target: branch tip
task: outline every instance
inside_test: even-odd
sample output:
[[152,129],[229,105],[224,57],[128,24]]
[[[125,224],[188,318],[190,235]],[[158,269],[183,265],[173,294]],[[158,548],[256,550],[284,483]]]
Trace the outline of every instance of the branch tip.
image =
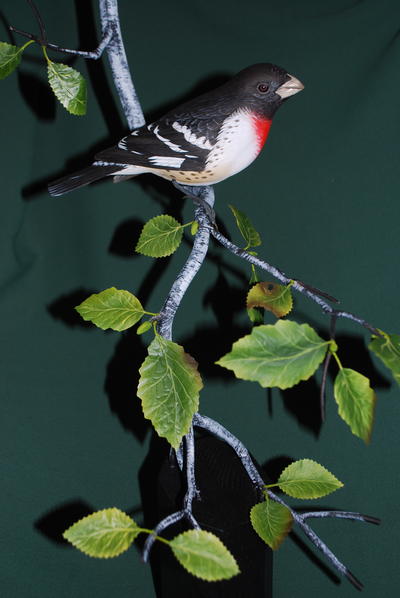
[[347,568],[344,574],[345,576],[350,582],[357,590],[362,591],[364,587],[364,586],[361,581],[356,578]]

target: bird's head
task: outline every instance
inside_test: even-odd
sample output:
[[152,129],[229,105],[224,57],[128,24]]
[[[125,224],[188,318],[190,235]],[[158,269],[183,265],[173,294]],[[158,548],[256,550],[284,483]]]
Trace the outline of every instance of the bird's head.
[[260,63],[248,67],[240,72],[231,79],[229,83],[235,91],[242,103],[262,116],[268,118],[272,117],[279,106],[289,97],[304,89],[304,85],[295,77],[291,75],[284,69],[270,63]]

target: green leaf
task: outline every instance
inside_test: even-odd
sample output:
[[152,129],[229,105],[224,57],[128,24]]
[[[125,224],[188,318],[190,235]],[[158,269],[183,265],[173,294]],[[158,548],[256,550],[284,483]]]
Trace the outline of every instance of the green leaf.
[[248,316],[250,320],[253,324],[263,324],[264,322],[264,311],[258,308],[248,308],[247,310]]
[[150,257],[164,257],[172,254],[179,246],[181,242],[183,233],[183,227],[174,217],[167,215],[160,215],[153,218],[146,223],[143,228],[136,247],[137,252]]
[[261,307],[272,312],[275,316],[280,317],[287,315],[291,311],[293,304],[293,300],[289,285],[286,286],[270,282],[260,282],[251,288],[247,296],[247,308]]
[[195,220],[195,221],[192,222],[190,231],[193,236],[198,232],[199,226],[199,222]]
[[289,495],[295,498],[308,499],[313,499],[321,497],[331,493],[344,485],[334,475],[321,465],[314,461],[309,459],[303,459],[294,462],[284,469],[278,480],[278,484],[279,488]]
[[74,524],[64,532],[63,537],[81,551],[90,556],[100,558],[108,558],[117,556],[127,550],[141,531],[133,519],[117,508],[108,508],[94,513],[82,519]]
[[232,578],[240,572],[236,561],[233,556],[217,536],[209,532],[201,530],[189,530],[178,535],[170,541],[170,546],[175,556],[180,563],[188,572],[201,579],[207,581],[216,581]]
[[361,374],[349,368],[342,368],[336,377],[334,385],[334,396],[339,408],[339,414],[342,418],[350,427],[353,434],[361,438],[367,443],[369,442],[373,425],[376,396],[370,385],[369,379]]
[[232,205],[229,206],[235,218],[239,230],[246,242],[246,248],[259,246],[262,242],[259,233],[255,229],[252,223],[248,217],[242,212]]
[[269,545],[274,550],[278,549],[292,527],[293,519],[291,512],[287,507],[267,498],[264,502],[254,505],[250,512],[250,517],[253,528],[263,541]]
[[137,395],[142,401],[144,416],[151,421],[158,435],[166,438],[173,448],[178,448],[184,435],[188,433],[194,413],[198,410],[199,398],[199,392],[203,386],[201,378],[197,368],[197,363],[189,354],[185,353],[183,347],[158,335],[148,347],[148,354],[139,371],[141,376],[139,382]]
[[22,53],[21,48],[4,42],[0,42],[0,80],[5,78],[13,72],[18,66],[21,60]]
[[251,270],[252,270],[249,282],[249,285],[252,285],[259,282],[260,280],[259,278],[255,267],[254,264],[251,264]]
[[112,287],[97,294],[93,294],[75,308],[84,320],[93,322],[98,327],[104,330],[110,328],[117,331],[123,331],[132,326],[141,319],[144,313],[143,307],[138,299],[132,294],[125,290],[120,290]]
[[400,385],[400,335],[394,334],[390,335],[381,331],[384,337],[373,336],[368,348],[375,353],[380,360],[391,370],[392,374],[399,385]]
[[139,326],[138,325],[137,331],[136,331],[138,335],[140,335],[146,332],[151,329],[153,325],[151,321],[148,320],[144,322]]
[[75,115],[84,115],[86,112],[86,99],[87,97],[86,82],[82,75],[77,71],[66,65],[59,63],[48,61],[48,81],[55,95],[68,112]]
[[276,386],[282,389],[288,388],[293,386],[302,380],[307,380],[315,371],[324,358],[329,342],[322,340],[308,324],[301,325],[289,320],[279,320],[273,325],[263,325],[253,328],[251,334],[244,337],[233,344],[232,351],[220,359],[217,364],[234,371],[236,377],[246,380],[257,381],[263,387],[271,387]]

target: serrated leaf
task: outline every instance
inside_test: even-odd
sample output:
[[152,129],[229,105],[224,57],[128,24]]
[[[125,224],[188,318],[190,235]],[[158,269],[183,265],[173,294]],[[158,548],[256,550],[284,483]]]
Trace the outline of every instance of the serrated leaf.
[[0,42],[0,80],[5,78],[9,75],[16,69],[20,62],[22,54],[21,49],[16,46],[4,42]]
[[392,374],[399,385],[400,385],[400,335],[383,333],[383,337],[374,336],[371,341],[368,347],[384,364],[387,367],[391,370]]
[[289,532],[292,526],[293,520],[292,514],[288,508],[270,499],[253,506],[250,512],[250,517],[253,528],[263,541],[269,545],[273,550],[277,550]]
[[189,530],[178,535],[170,541],[170,546],[175,556],[179,562],[188,572],[201,579],[207,581],[216,581],[232,578],[240,572],[236,561],[233,556],[217,536],[209,532],[201,530]]
[[276,386],[282,389],[288,388],[293,386],[302,380],[307,380],[316,370],[325,357],[329,341],[323,341],[307,323],[301,325],[289,320],[279,320],[273,325],[263,325],[253,328],[251,334],[244,337],[233,344],[232,351],[220,359],[217,364],[233,371],[238,378],[246,380],[257,381],[263,387],[272,387]]
[[247,308],[261,307],[272,312],[275,316],[280,317],[287,315],[291,311],[293,304],[293,300],[289,285],[286,286],[270,282],[260,282],[251,288],[247,296]]
[[334,396],[339,408],[338,412],[341,417],[350,427],[353,434],[361,438],[367,443],[369,442],[372,430],[376,398],[375,393],[371,387],[369,379],[361,374],[349,368],[342,368],[336,377],[334,385]]
[[125,290],[120,290],[112,287],[97,294],[93,294],[75,308],[84,320],[93,322],[98,327],[104,330],[110,328],[116,331],[122,331],[128,329],[141,319],[144,313],[143,307],[138,299],[131,293]]
[[183,227],[176,219],[168,215],[160,215],[153,218],[146,223],[143,228],[136,247],[137,252],[150,257],[165,257],[172,254],[179,246],[181,242],[183,233]]
[[303,459],[294,462],[284,469],[278,480],[278,487],[291,497],[305,499],[315,499],[330,494],[344,485],[331,473],[326,468],[314,461],[309,459]]
[[48,61],[48,81],[55,95],[68,112],[75,115],[84,115],[86,112],[86,101],[87,97],[86,82],[82,75],[74,69],[64,64]]
[[81,551],[90,556],[100,558],[108,558],[115,557],[128,549],[140,532],[140,528],[137,526],[136,522],[123,512],[116,508],[108,508],[94,513],[82,519],[74,524],[64,532],[63,537]]
[[142,401],[144,416],[151,421],[158,435],[167,439],[170,444],[177,450],[184,435],[188,433],[194,413],[198,410],[199,398],[199,392],[203,386],[201,378],[197,368],[197,363],[189,354],[185,353],[183,347],[158,335],[148,347],[148,354],[139,371],[140,377],[137,394]]
[[259,246],[262,242],[259,234],[254,227],[252,223],[245,213],[239,210],[233,205],[229,205],[229,209],[230,208],[235,218],[239,230],[243,237],[246,242],[246,248]]

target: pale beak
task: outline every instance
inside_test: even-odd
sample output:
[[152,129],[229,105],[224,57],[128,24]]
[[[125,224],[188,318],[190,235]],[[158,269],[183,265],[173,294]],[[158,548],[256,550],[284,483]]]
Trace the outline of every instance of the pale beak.
[[304,89],[304,85],[296,78],[294,76],[288,75],[290,79],[280,86],[275,92],[277,94],[283,99],[291,96],[295,94]]

